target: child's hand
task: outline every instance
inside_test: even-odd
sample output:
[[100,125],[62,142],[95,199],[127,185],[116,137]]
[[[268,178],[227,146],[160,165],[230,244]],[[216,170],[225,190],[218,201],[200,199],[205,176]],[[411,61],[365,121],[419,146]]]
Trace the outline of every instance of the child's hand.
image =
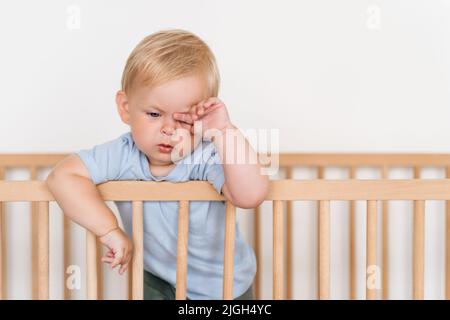
[[109,263],[111,268],[112,269],[119,265],[121,266],[119,270],[119,274],[123,274],[127,269],[132,257],[133,251],[133,245],[131,240],[127,236],[120,228],[117,228],[104,235],[99,238],[100,242],[105,245],[108,249],[105,255],[101,259],[102,262]]
[[[210,97],[210,98],[199,103],[191,107],[190,111],[183,113],[174,113],[173,115],[174,119],[184,122],[190,125],[192,125],[191,130],[192,133],[201,133],[203,138],[210,139],[214,135],[214,131],[219,130],[223,132],[223,130],[234,127],[231,123],[225,104],[221,100],[216,97]],[[197,122],[201,122],[201,132],[196,131],[198,127]]]

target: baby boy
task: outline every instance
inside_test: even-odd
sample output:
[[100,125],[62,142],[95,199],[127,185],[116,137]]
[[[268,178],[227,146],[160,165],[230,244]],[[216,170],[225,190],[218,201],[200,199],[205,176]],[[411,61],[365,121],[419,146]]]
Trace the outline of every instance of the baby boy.
[[[96,189],[96,185],[113,180],[132,180],[180,182],[194,180],[209,181],[215,189],[234,205],[241,208],[252,208],[258,206],[267,195],[269,183],[267,176],[262,173],[257,154],[230,119],[226,106],[218,97],[220,78],[215,58],[209,47],[197,36],[185,30],[169,29],[154,33],[144,38],[132,51],[127,61],[122,77],[122,86],[116,95],[117,110],[122,121],[130,127],[130,131],[113,140],[72,154],[55,166],[45,182],[63,211],[67,216],[99,237],[100,241],[107,249],[101,260],[114,268],[118,265],[120,275],[125,272],[131,260],[133,249],[132,240],[131,202],[116,202],[125,231],[121,229],[114,214],[104,202]],[[191,201],[189,209],[189,237],[187,287],[187,298],[192,299],[222,299],[225,207],[224,201]],[[144,299],[171,299],[175,298],[178,206],[177,201],[145,201],[144,209]],[[256,270],[255,256],[252,248],[245,242],[237,227],[235,243],[233,299],[252,299],[252,283]],[[235,155],[245,150],[244,161],[236,161]]]

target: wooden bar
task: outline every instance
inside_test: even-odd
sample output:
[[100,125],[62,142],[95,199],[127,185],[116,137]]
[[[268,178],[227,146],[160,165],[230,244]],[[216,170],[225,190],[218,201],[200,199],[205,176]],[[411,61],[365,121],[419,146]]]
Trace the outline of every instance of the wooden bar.
[[[38,237],[38,214],[39,216],[38,207],[38,202],[30,202],[31,208],[31,239],[30,237],[31,245],[31,257],[32,261],[37,261],[38,257],[38,252],[37,247],[38,243],[36,240]],[[39,292],[38,277],[38,268],[32,268],[32,299],[34,300],[38,299]],[[30,180],[38,180],[37,176],[38,172],[37,167],[33,166],[29,168],[30,176]]]
[[0,159],[0,167],[26,168],[29,168],[30,166],[43,167],[49,167],[53,166],[70,154],[48,153],[8,153],[6,154],[1,154]]
[[[356,271],[357,267],[356,262],[356,240],[355,227],[356,229],[355,220],[355,201],[349,201],[349,240],[350,238],[349,245],[350,245],[349,252],[349,279],[350,299],[352,300],[356,299]],[[356,179],[356,175],[357,167],[349,167],[349,179]]]
[[283,299],[283,292],[284,294],[283,285],[284,280],[283,263],[284,258],[283,254],[284,240],[283,230],[284,226],[283,221],[283,201],[273,201],[273,300],[279,300]]
[[[347,153],[329,153],[322,152],[318,153],[298,153],[262,154],[257,157],[266,159],[269,156],[274,158],[279,157],[279,167],[298,166],[340,166],[344,167],[353,166],[387,166],[391,167],[398,166],[402,167],[409,166],[441,166],[450,164],[450,154],[446,153]],[[0,155],[0,166],[9,167],[26,167],[33,165],[42,167],[54,165],[69,155],[68,153],[61,154],[49,153],[8,153]]]
[[413,179],[420,179],[421,177],[421,167],[413,167]]
[[187,280],[187,271],[188,249],[188,242],[189,220],[189,201],[179,201],[178,229],[177,250],[177,258],[176,281],[176,300],[186,300]]
[[[376,300],[376,286],[377,281],[375,278],[375,285],[373,288],[371,282],[370,284],[367,277],[373,277],[373,275],[369,274],[369,270],[373,270],[373,266],[377,267],[376,258],[376,253],[377,231],[377,200],[368,200],[367,203],[367,224],[366,226],[367,230],[366,253],[366,275],[365,279],[366,285],[366,300]],[[378,276],[377,272],[374,277]]]
[[87,300],[97,300],[98,296],[97,280],[97,254],[96,235],[90,231],[86,229],[86,253],[87,275],[86,279],[87,283],[86,285],[87,289]]
[[[293,205],[292,201],[287,201],[286,204],[286,296],[288,300],[292,300],[293,292],[293,262],[294,264],[293,255],[293,237],[292,233],[293,223],[293,214],[292,209]],[[292,179],[293,173],[293,168],[288,167],[286,171],[286,179]]]
[[321,300],[330,299],[330,202],[327,200],[320,200],[319,203],[319,299]]
[[[333,200],[438,200],[449,200],[450,179],[426,179],[416,180],[410,179],[378,180],[271,180],[269,192],[264,200],[269,201],[277,200],[312,201],[318,201],[322,199]],[[178,201],[182,200],[199,201],[226,201],[225,197],[218,194],[212,185],[205,181],[192,181],[181,183],[137,181],[111,181],[106,183],[98,185],[97,188],[102,198],[107,201],[132,201],[142,199],[146,201]],[[19,201],[54,201],[53,197],[42,181],[0,181],[0,201],[14,202]]]
[[63,275],[64,296],[64,300],[69,300],[72,298],[71,293],[67,285],[67,271],[70,264],[70,219],[63,213],[62,212],[63,226],[63,249],[64,247],[63,256],[63,266],[64,270]]
[[[450,201],[446,201],[445,204],[445,211],[446,209],[445,218],[445,237],[446,241],[445,250],[446,261],[445,270],[445,277],[446,281],[445,286],[445,299],[450,300]],[[446,166],[446,178],[450,180],[450,166]]]
[[[1,201],[0,202],[0,300],[7,299],[6,286],[7,275],[6,268],[6,258],[7,254],[6,239],[6,203]],[[5,180],[6,172],[4,167],[0,166],[0,180]]]
[[[320,258],[320,210],[318,207],[317,220],[317,264],[319,267],[321,263]],[[324,178],[325,173],[325,169],[322,167],[317,167],[317,180],[323,180]],[[317,299],[320,299],[320,271],[317,276],[317,289],[318,287],[317,294]]]
[[[422,201],[414,201],[414,210],[413,233],[413,298],[416,300],[422,300],[424,296],[424,230],[425,226],[424,225],[425,221],[424,202]],[[417,166],[413,168],[413,179],[421,179],[421,168]]]
[[132,281],[133,277],[132,276],[132,268],[133,266],[131,262],[127,270],[128,278],[128,289],[127,287],[128,300],[132,300],[133,298],[132,287],[133,289]]
[[317,179],[319,179],[320,180],[325,179],[325,168],[320,166],[320,167],[317,168]]
[[[388,201],[381,201],[382,219],[382,258],[381,277],[382,285],[381,290],[382,300],[389,300],[389,223],[388,225],[389,212]],[[389,179],[389,169],[386,165],[381,168],[381,179]]]
[[370,166],[375,167],[385,166],[389,167],[426,166],[441,166],[450,164],[450,153],[443,154],[431,153],[282,153],[269,155],[268,157],[279,158],[279,167],[296,166],[325,166],[323,167],[336,166],[346,167],[353,166],[366,167]]
[[229,201],[227,201],[226,206],[225,238],[224,259],[224,268],[223,291],[223,300],[229,300],[233,299],[233,292],[234,252],[234,248],[236,220],[236,210],[233,204]]
[[143,201],[133,201],[133,235],[134,253],[132,263],[132,300],[143,300],[143,287],[144,275],[143,258],[144,253],[143,232]]
[[256,260],[257,268],[255,276],[254,286],[255,300],[259,300],[261,296],[261,291],[260,287],[261,281],[261,270],[262,266],[261,262],[260,245],[260,236],[261,216],[260,218],[261,213],[260,206],[254,208],[254,245],[254,249]]
[[49,203],[45,201],[40,201],[42,202],[38,202],[38,247],[37,245],[38,253],[38,297],[39,300],[49,300]]
[[101,259],[102,259],[103,253],[103,246],[100,241],[98,237],[96,237],[96,243],[97,265],[97,300],[103,300],[103,267]]
[[425,202],[421,200],[419,201],[414,201],[414,214],[413,247],[413,300],[423,300],[424,296],[424,248],[425,234],[424,230],[425,222]]

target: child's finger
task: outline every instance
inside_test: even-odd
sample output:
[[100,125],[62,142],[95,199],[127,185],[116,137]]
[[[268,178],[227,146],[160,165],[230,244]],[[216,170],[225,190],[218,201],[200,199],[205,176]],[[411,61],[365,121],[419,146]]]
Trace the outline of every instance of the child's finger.
[[207,108],[205,112],[204,111],[204,116],[205,116],[210,113],[224,106],[223,104],[217,104],[215,105],[210,106],[212,107]]
[[121,275],[127,270],[129,263],[124,263],[126,264],[123,264],[119,270],[119,274]]
[[199,118],[198,111],[199,113],[200,104],[199,104],[192,106],[193,107],[189,110],[188,115],[189,113],[194,121],[198,119]]
[[195,120],[194,119],[192,114],[184,113],[174,113],[173,116],[175,120],[178,120],[189,124],[193,124]]
[[196,115],[197,114],[199,116],[203,115],[205,112],[205,108],[201,105],[199,105],[197,109]]
[[118,251],[115,255],[115,257],[111,265],[112,270],[114,268],[121,263],[123,257],[124,251],[123,247],[122,249]]
[[208,108],[212,105],[222,103],[222,101],[216,97],[214,97],[210,98],[204,105],[203,104],[204,108]]
[[114,258],[110,257],[102,257],[101,260],[102,262],[109,263],[109,264],[114,261]]

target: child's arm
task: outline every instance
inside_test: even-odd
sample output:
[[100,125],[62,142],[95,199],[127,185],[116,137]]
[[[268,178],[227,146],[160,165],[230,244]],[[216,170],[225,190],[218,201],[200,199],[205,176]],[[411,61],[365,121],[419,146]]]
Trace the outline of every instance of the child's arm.
[[126,270],[132,255],[132,243],[126,235],[118,226],[117,220],[113,213],[104,202],[99,193],[95,185],[90,178],[89,172],[81,160],[77,155],[71,155],[60,162],[51,172],[46,180],[47,186],[64,213],[71,219],[100,237],[100,241],[110,249],[101,260],[111,264],[111,268],[121,265],[119,272],[121,274]]
[[[230,121],[226,107],[222,101],[215,97],[211,97],[207,101],[203,101],[191,107],[188,113],[174,113],[173,117],[177,120],[193,125],[190,131],[195,134],[200,134],[205,138],[212,139],[219,155],[224,169],[225,182],[222,188],[222,194],[236,206],[243,208],[253,208],[258,206],[265,198],[269,189],[269,178],[265,175],[261,174],[261,167],[258,161],[257,154],[239,130]],[[197,126],[197,122],[201,122],[201,126]],[[202,132],[197,132],[199,127]],[[244,155],[237,152],[244,152]]]
[[[235,126],[230,125],[222,129],[222,135],[215,136],[213,141],[222,161],[224,170],[225,180],[222,191],[226,198],[230,200],[235,205],[241,208],[255,208],[263,202],[268,192],[269,186],[269,180],[267,176],[261,174],[261,167],[258,161],[257,154],[248,141]],[[244,155],[238,155],[238,152],[244,152]],[[229,155],[233,155],[233,159],[228,159]]]

